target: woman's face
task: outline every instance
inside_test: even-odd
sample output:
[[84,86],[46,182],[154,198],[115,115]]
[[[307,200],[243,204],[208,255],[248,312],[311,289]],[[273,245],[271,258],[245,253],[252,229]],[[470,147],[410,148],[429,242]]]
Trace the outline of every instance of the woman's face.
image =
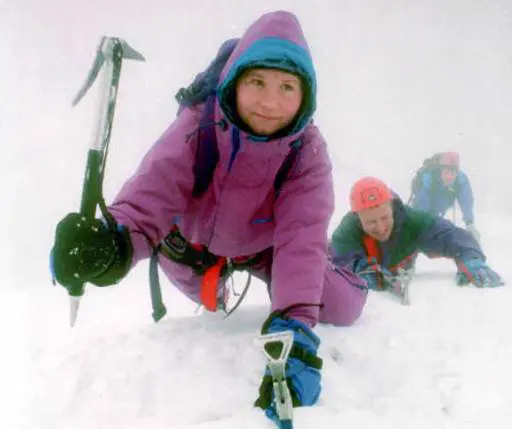
[[253,68],[246,71],[238,78],[236,85],[236,93],[237,111],[240,117],[251,129],[255,134],[269,136],[286,127],[294,120],[301,106],[303,95],[302,82],[296,75],[276,69]]

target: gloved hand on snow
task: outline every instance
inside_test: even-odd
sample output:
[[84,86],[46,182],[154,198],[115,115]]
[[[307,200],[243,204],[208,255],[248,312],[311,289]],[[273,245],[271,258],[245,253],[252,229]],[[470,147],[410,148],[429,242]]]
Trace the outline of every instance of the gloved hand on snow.
[[459,261],[457,262],[458,270],[456,277],[456,283],[460,286],[466,285],[470,283],[477,287],[496,287],[504,285],[504,281],[502,279],[497,273],[487,266],[485,262],[479,259],[468,259],[470,260]]
[[381,269],[375,258],[368,259],[361,259],[356,262],[354,266],[354,272],[361,278],[366,281],[367,285],[369,289],[374,290],[382,289],[383,286],[381,281],[379,279]]
[[388,270],[379,265],[375,258],[371,258],[367,259],[361,259],[356,263],[355,272],[357,275],[366,281],[369,289],[376,290],[385,290],[391,287],[400,287],[400,279],[394,275]]
[[[317,402],[321,391],[321,370],[323,362],[317,355],[317,351],[320,344],[320,340],[307,325],[294,319],[288,318],[274,311],[263,325],[261,332],[262,334],[283,332],[289,330],[294,332],[294,342],[286,366],[286,380],[292,399],[293,407],[306,406],[312,406]],[[259,396],[254,405],[261,408],[270,419],[275,421],[279,420],[276,410],[273,388],[273,380],[268,365],[259,388]]]
[[479,243],[480,243],[480,234],[478,230],[476,228],[473,223],[467,223],[466,226],[467,231],[471,233],[474,239]]

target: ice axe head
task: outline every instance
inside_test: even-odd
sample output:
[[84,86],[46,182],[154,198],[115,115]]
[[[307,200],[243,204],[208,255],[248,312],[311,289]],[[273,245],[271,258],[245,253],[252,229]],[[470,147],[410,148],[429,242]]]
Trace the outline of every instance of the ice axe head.
[[101,39],[97,49],[95,59],[84,83],[73,100],[72,105],[75,106],[84,96],[95,81],[99,73],[105,62],[112,62],[120,65],[123,59],[141,61],[145,61],[144,56],[134,49],[123,39],[104,36]]

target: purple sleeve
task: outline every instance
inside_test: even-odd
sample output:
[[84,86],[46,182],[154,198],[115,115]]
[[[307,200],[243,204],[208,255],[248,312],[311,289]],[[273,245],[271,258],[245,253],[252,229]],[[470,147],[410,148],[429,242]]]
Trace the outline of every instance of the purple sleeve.
[[181,114],[157,141],[145,156],[135,173],[124,185],[109,208],[109,210],[118,223],[128,227],[134,251],[133,264],[150,255],[152,246],[156,245],[169,231],[174,219],[183,214],[188,203],[192,197],[192,190],[194,182],[193,166],[196,143],[193,136],[197,129],[199,118],[199,108],[184,110]]
[[306,131],[298,159],[288,178],[284,183],[275,206],[276,229],[274,240],[274,255],[271,284],[272,310],[283,309],[298,304],[313,304],[295,307],[286,314],[311,326],[315,325],[318,321],[325,271],[327,266],[328,230],[329,222],[334,210],[334,195],[331,163],[326,148],[325,142],[316,127],[310,125]]

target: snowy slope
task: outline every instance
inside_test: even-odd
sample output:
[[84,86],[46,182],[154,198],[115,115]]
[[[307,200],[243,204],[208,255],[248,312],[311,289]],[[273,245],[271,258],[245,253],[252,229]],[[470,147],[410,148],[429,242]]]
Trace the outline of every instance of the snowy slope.
[[[166,293],[170,306],[169,317],[155,325],[151,324],[145,278],[124,283],[117,291],[91,291],[84,301],[77,328],[66,327],[66,301],[59,292],[41,288],[25,298],[33,303],[29,317],[35,324],[31,326],[30,363],[33,377],[23,402],[31,414],[24,416],[27,427],[54,428],[189,428],[238,428],[242,423],[249,428],[271,427],[260,413],[250,407],[256,393],[264,361],[255,339],[266,313],[265,298],[261,285],[254,283],[250,295],[239,310],[227,319],[210,314],[195,315],[193,306],[177,306],[175,293]],[[420,260],[417,280],[411,286],[412,302],[410,307],[402,306],[385,294],[372,293],[363,316],[354,327],[343,329],[320,325],[317,332],[323,340],[321,353],[325,360],[323,395],[318,408],[296,410],[297,428],[328,427],[358,424],[362,427],[425,428],[481,428],[493,421],[499,429],[511,422],[512,386],[508,377],[512,348],[509,305],[512,294],[509,288],[486,290],[456,287],[453,283],[453,270],[450,262]],[[136,312],[140,320],[137,328],[129,318]]]
[[363,173],[381,176],[406,198],[411,174],[425,156],[442,149],[458,150],[473,183],[477,202],[476,217],[490,265],[503,275],[509,286],[493,290],[456,287],[453,282],[454,267],[450,261],[420,259],[411,294],[412,305],[405,308],[385,295],[372,293],[361,319],[352,328],[317,327],[325,362],[322,398],[317,408],[295,410],[297,428],[334,427],[437,429],[509,428],[512,423],[512,384],[509,369],[512,358],[510,263],[509,244],[512,232],[508,214],[512,209],[506,186],[510,181],[512,94],[510,41],[512,37],[512,3],[508,0],[472,1],[459,0],[265,1],[247,3],[242,12],[236,0],[171,0],[72,2],[61,0],[0,2],[0,140],[0,194],[2,198],[1,237],[0,331],[3,347],[0,357],[0,427],[9,429],[182,428],[264,428],[273,426],[252,406],[265,361],[254,340],[267,313],[267,299],[260,284],[255,283],[242,307],[229,319],[200,315],[167,283],[162,284],[169,315],[157,325],[151,323],[146,264],[140,264],[118,288],[88,288],[75,329],[68,326],[68,300],[62,288],[50,286],[47,258],[57,220],[69,211],[78,209],[86,149],[94,127],[95,97],[89,96],[74,110],[69,104],[85,77],[101,34],[123,37],[148,58],[145,63],[126,63],[123,68],[105,187],[106,198],[110,200],[175,114],[174,92],[204,66],[223,40],[239,33],[263,11],[286,7],[298,13],[313,49],[319,76],[319,104],[317,120],[328,140],[333,159],[338,199],[333,228],[347,208],[348,187]]

